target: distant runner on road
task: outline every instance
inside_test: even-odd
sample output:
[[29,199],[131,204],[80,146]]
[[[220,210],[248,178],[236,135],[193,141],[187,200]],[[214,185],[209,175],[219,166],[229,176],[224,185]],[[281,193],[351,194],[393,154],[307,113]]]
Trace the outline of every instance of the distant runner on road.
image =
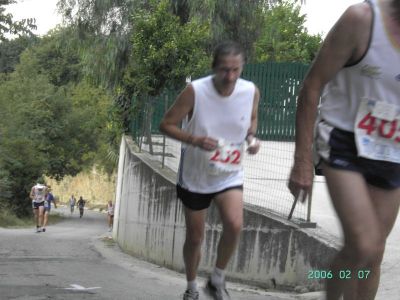
[[77,203],[77,207],[79,208],[80,216],[80,218],[82,218],[84,211],[85,204],[86,202],[82,197],[81,195]]
[[76,203],[76,199],[73,194],[72,194],[69,200],[70,210],[71,214],[73,214]]
[[47,187],[43,184],[37,183],[36,185],[31,188],[30,197],[32,201],[32,207],[34,215],[36,226],[36,232],[41,232],[42,230],[44,214],[44,207],[47,191]]
[[55,208],[57,208],[57,205],[54,197],[52,193],[51,192],[51,188],[52,187],[48,186],[48,190],[46,195],[46,199],[44,203],[44,218],[42,231],[45,232],[48,221],[48,216],[50,212],[51,208],[51,203],[53,202]]
[[111,232],[113,227],[114,213],[114,205],[112,201],[110,200],[107,205],[107,213],[108,221],[109,231]]

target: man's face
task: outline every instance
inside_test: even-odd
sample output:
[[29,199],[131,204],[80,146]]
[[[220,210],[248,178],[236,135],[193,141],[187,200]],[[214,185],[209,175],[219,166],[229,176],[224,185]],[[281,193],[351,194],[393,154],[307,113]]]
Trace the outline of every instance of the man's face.
[[220,83],[224,85],[228,85],[236,83],[237,80],[240,76],[242,72],[243,68],[243,58],[241,54],[238,55],[230,54],[229,55],[223,56],[219,58],[219,62],[214,68],[215,79]]

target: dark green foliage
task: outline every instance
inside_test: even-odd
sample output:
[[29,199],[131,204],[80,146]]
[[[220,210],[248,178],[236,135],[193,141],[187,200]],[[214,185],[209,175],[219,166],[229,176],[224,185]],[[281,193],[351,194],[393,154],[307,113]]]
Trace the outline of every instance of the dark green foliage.
[[227,39],[239,42],[245,50],[247,60],[252,60],[254,51],[253,47],[254,43],[258,38],[263,24],[263,15],[269,6],[268,1],[260,0],[246,1],[248,0],[187,0],[190,10],[191,17],[198,17],[204,22],[209,23],[211,28],[211,38],[209,42],[209,47],[208,52],[211,53],[215,46],[220,42]]
[[316,54],[320,46],[322,39],[320,35],[309,35],[305,26],[306,16],[301,14],[299,6],[289,1],[283,1],[273,6],[273,8],[265,12],[264,19],[264,24],[259,38],[255,44],[255,57],[254,61],[259,62],[271,61],[280,62],[299,62],[308,63],[312,61]]
[[16,67],[15,71],[3,79],[0,83],[0,168],[1,172],[0,177],[0,200],[7,204],[19,215],[24,215],[31,212],[28,196],[31,186],[40,178],[45,175],[61,180],[66,175],[75,175],[84,169],[93,165],[104,142],[105,129],[107,125],[107,111],[110,100],[105,91],[81,80],[76,83],[81,77],[79,70],[79,60],[75,55],[75,49],[64,47],[59,47],[59,35],[54,31],[52,36],[46,36],[35,46],[25,50],[20,57],[20,62]]
[[14,21],[12,14],[6,13],[6,6],[17,2],[14,0],[0,0],[0,41],[7,41],[6,34],[17,35],[19,36],[28,34],[32,34],[31,30],[36,29],[35,20],[31,18],[32,19],[26,19],[19,21]]
[[208,56],[204,49],[205,48],[204,41],[207,40],[209,32],[207,26],[198,22],[195,20],[182,24],[177,16],[173,15],[170,11],[170,6],[168,1],[162,1],[150,10],[138,10],[133,16],[132,21],[135,27],[135,30],[132,36],[132,51],[129,68],[124,83],[127,87],[131,89],[135,95],[146,95],[155,96],[160,95],[165,88],[171,88],[175,89],[180,88],[185,84],[185,78],[189,76],[196,76],[205,72],[209,65],[209,61]]
[[128,58],[130,51],[130,36],[132,31],[132,27],[129,20],[133,12],[145,1],[115,0],[83,0],[79,1],[59,0],[58,7],[63,15],[65,20],[75,31],[76,37],[79,41],[79,47],[84,73],[97,83],[112,89],[116,87],[122,78],[125,68],[128,62]]
[[27,48],[35,43],[38,39],[34,36],[22,36],[17,39],[6,41],[0,43],[0,73],[10,73],[14,71],[15,67],[19,62],[19,57],[22,52]]
[[35,58],[38,69],[37,72],[40,74],[46,74],[53,85],[58,86],[64,86],[71,83],[78,83],[82,78],[82,67],[77,46],[73,43],[73,34],[71,29],[66,28],[62,29],[53,30],[50,34],[43,37],[38,45],[30,49],[31,53],[30,56]]

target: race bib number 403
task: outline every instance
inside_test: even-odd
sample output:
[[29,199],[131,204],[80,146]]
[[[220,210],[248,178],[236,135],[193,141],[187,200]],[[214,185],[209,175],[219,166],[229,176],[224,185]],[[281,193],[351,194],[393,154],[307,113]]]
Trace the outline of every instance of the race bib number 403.
[[363,99],[360,104],[357,115],[354,129],[356,144],[359,156],[376,160],[382,160],[400,163],[400,122],[397,118],[400,113],[400,107],[396,105],[386,103],[374,100],[367,99]]
[[243,147],[243,143],[224,143],[217,148],[212,152],[210,154],[208,164],[209,174],[216,174],[229,172],[233,172],[241,170],[242,166]]

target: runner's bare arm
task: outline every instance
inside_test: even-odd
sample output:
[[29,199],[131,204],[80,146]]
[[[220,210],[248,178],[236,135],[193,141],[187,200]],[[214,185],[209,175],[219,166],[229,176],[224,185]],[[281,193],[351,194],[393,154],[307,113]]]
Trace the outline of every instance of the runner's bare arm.
[[29,197],[32,201],[34,198],[34,189],[32,186],[29,196]]
[[257,130],[258,116],[258,109],[260,94],[259,90],[256,86],[255,91],[253,103],[251,118],[251,124],[249,129],[248,130],[247,137],[249,137],[251,135],[255,136]]
[[206,150],[210,150],[214,149],[217,145],[217,141],[211,138],[203,136],[194,136],[182,130],[179,125],[186,116],[193,112],[194,104],[194,90],[192,85],[188,85],[180,94],[177,98],[175,102],[166,113],[161,122],[159,127],[160,131],[169,136],[175,139],[183,142],[189,144],[200,147]]
[[312,156],[313,130],[320,96],[324,85],[332,79],[338,71],[342,69],[346,64],[350,64],[358,61],[364,54],[368,46],[372,17],[372,12],[368,3],[361,3],[349,7],[344,13],[331,30],[325,40],[303,83],[302,87],[299,94],[296,116],[296,145],[294,165],[289,180],[289,188],[296,198],[302,188],[308,193],[312,187],[313,173]]
[[257,129],[258,119],[258,108],[260,96],[260,94],[259,90],[256,86],[254,97],[252,111],[251,120],[251,124],[247,134],[246,140],[249,145],[248,149],[246,150],[251,154],[256,154],[259,150],[260,146],[260,142],[258,140],[254,140]]

